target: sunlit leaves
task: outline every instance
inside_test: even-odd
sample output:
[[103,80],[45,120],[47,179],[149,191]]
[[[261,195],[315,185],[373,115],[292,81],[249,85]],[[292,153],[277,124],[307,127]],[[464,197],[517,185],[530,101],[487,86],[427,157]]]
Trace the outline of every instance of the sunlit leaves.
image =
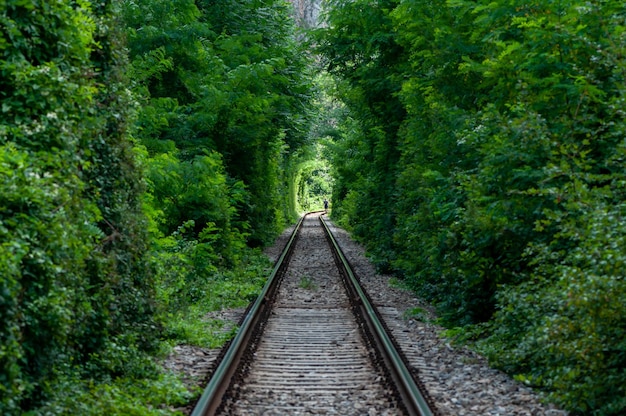
[[139,349],[147,347],[154,328],[151,321],[150,276],[143,267],[142,215],[137,206],[139,187],[125,127],[132,105],[122,74],[123,54],[113,26],[109,2],[16,2],[4,2],[1,17],[3,30],[0,69],[1,125],[0,213],[2,257],[9,270],[2,274],[3,297],[2,336],[6,341],[2,354],[3,373],[0,412],[10,414],[34,409],[55,393],[53,387],[64,372],[78,373],[88,366],[94,379],[106,374],[109,369],[94,357],[116,353],[106,350],[122,337],[134,341],[125,347],[139,357]]
[[239,216],[252,227],[250,237],[254,244],[262,243],[276,231],[277,217],[266,212],[279,212],[284,215],[295,207],[278,202],[287,195],[278,193],[283,185],[278,172],[286,162],[285,157],[305,142],[310,85],[306,79],[306,57],[301,46],[296,44],[287,4],[272,0],[251,2],[235,0],[225,2],[174,2],[162,0],[127,2],[125,10],[130,27],[130,49],[139,83],[138,89],[145,98],[146,106],[140,113],[140,138],[150,152],[170,152],[172,145],[181,152],[175,155],[183,161],[189,161],[209,151],[216,151],[222,156],[226,176],[243,182],[255,203],[239,206]]

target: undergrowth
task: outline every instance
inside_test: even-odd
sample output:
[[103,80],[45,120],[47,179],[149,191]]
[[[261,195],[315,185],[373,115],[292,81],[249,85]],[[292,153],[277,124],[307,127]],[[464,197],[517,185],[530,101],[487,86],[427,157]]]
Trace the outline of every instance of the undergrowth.
[[[194,275],[193,279],[197,296],[192,300],[176,297],[189,295],[186,290],[174,295],[165,284],[157,289],[158,297],[162,308],[160,317],[161,333],[159,347],[151,356],[128,346],[133,344],[127,340],[120,340],[104,349],[105,353],[90,360],[95,367],[80,367],[59,369],[57,378],[50,382],[46,389],[49,400],[35,410],[28,412],[27,416],[60,415],[94,416],[106,414],[112,416],[138,416],[183,415],[177,410],[202,392],[200,388],[186,386],[179,375],[167,371],[159,364],[171,351],[173,346],[182,344],[208,348],[219,348],[235,335],[237,327],[224,331],[225,321],[208,317],[208,312],[231,308],[244,308],[258,295],[269,273],[271,263],[257,250],[245,249],[240,261],[229,270],[225,269],[208,276]],[[161,277],[174,275],[183,272],[193,274],[204,268],[179,268],[175,261],[166,265],[162,263],[156,268]],[[116,377],[109,374],[121,374]],[[104,368],[109,371],[97,370]]]

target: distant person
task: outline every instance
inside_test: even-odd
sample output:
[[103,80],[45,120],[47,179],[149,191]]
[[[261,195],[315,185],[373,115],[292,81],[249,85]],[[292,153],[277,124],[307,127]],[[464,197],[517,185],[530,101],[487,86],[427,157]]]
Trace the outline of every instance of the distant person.
[[328,200],[326,199],[325,198],[323,202],[324,206],[324,210],[328,210]]

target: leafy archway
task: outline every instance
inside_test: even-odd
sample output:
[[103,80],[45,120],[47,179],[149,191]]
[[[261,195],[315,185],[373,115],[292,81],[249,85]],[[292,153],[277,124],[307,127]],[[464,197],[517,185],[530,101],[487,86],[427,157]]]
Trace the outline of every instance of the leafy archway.
[[323,202],[325,199],[329,200],[332,193],[333,179],[330,172],[331,168],[330,163],[323,153],[323,144],[318,142],[311,147],[311,153],[308,154],[305,160],[298,164],[294,181],[296,194],[296,209],[300,212],[305,212],[323,209]]

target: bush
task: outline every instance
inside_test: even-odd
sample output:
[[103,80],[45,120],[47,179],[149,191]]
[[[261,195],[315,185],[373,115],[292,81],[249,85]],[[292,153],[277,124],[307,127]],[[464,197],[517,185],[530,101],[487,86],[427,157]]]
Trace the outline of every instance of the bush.
[[508,287],[499,297],[501,307],[496,316],[493,335],[481,343],[494,363],[512,372],[526,383],[546,389],[554,401],[578,414],[611,415],[622,414],[626,408],[626,359],[625,348],[626,308],[622,300],[626,294],[623,272],[626,262],[626,233],[625,222],[626,206],[598,204],[577,221],[571,221],[563,230],[561,237],[576,240],[576,246],[567,251],[558,250],[558,244],[537,246],[531,253],[540,267],[532,280],[517,287]]
[[135,378],[120,378],[113,381],[101,383],[93,383],[79,377],[73,377],[70,373],[60,380],[52,398],[41,408],[34,412],[30,413],[34,416],[57,414],[62,415],[98,416],[103,414],[119,416],[150,416],[181,415],[184,413],[174,410],[186,404],[191,398],[192,394],[182,384],[178,378],[168,374],[157,375],[139,380]]
[[[54,392],[56,384],[68,367],[79,373],[84,366],[98,367],[96,356],[116,354],[106,348],[124,340],[138,354],[154,345],[156,329],[152,316],[151,278],[144,259],[145,249],[144,219],[139,202],[141,187],[125,128],[132,106],[123,76],[124,56],[112,18],[111,3],[4,1],[0,18],[0,88],[2,95],[0,134],[0,262],[3,272],[0,277],[0,375],[0,414],[16,414],[36,408]],[[107,376],[110,369],[105,365],[98,369]]]

